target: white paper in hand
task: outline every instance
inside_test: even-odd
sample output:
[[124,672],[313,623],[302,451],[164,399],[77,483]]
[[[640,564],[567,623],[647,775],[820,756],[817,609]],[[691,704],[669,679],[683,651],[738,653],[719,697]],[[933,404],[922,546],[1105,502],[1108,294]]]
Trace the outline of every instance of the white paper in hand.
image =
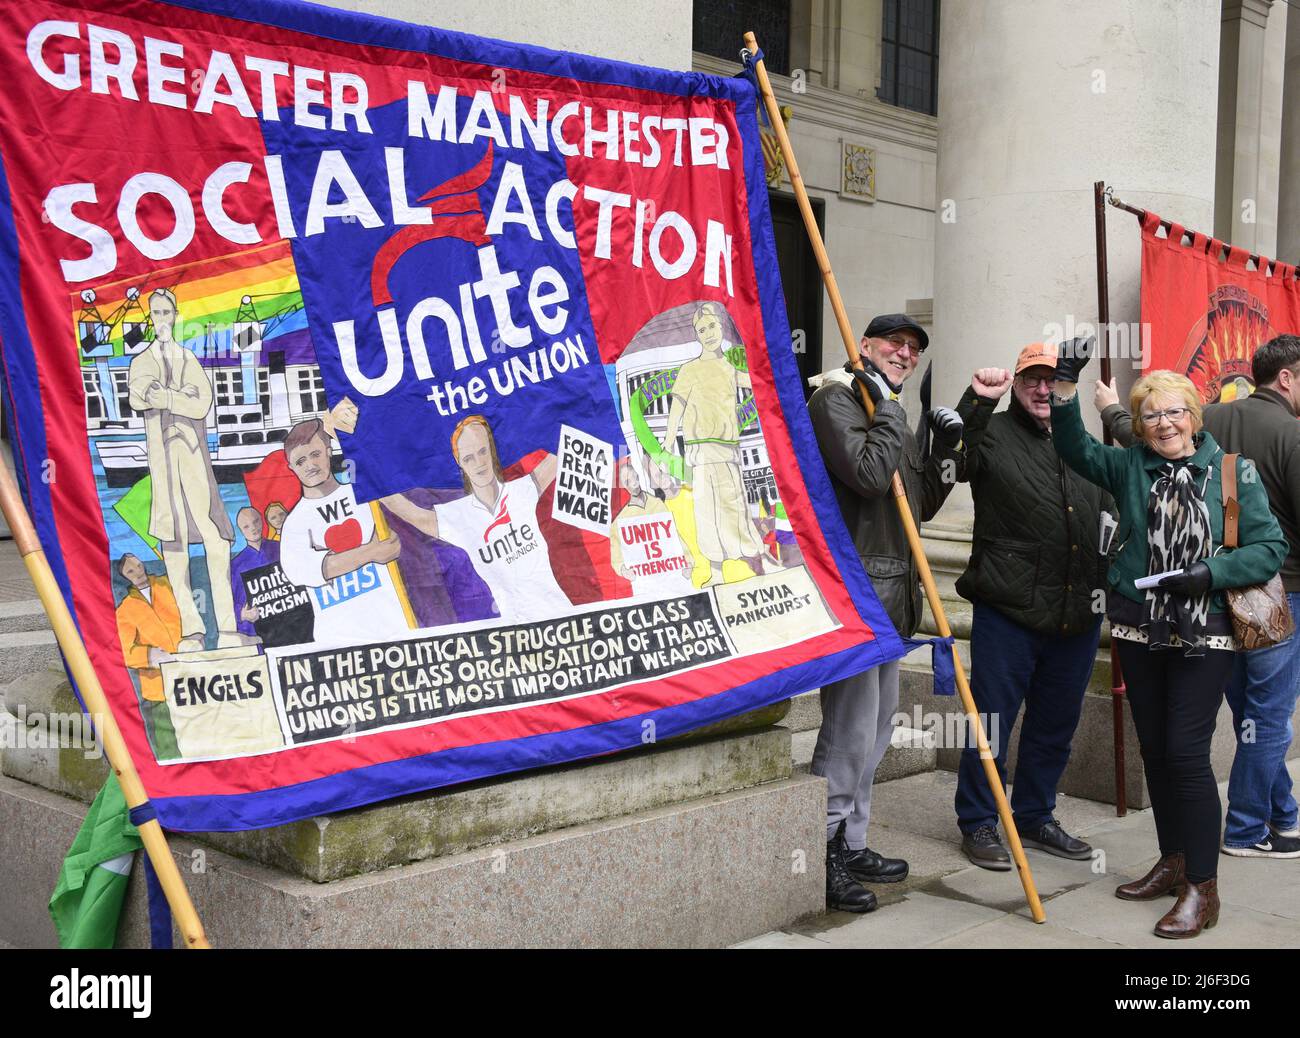
[[1161,573],[1135,579],[1135,587],[1140,590],[1146,590],[1156,587],[1164,578],[1183,574],[1185,570],[1181,569],[1166,571]]

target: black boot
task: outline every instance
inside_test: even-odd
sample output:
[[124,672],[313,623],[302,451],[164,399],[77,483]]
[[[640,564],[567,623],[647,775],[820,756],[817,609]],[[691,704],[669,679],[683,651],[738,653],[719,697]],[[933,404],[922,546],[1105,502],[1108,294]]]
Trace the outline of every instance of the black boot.
[[908,863],[904,860],[885,857],[869,849],[855,850],[846,846],[844,850],[846,868],[852,877],[860,883],[888,883],[899,882],[907,878],[909,871]]
[[870,912],[877,907],[877,897],[854,880],[845,866],[844,824],[842,821],[834,837],[827,842],[826,857],[826,899],[828,909],[860,913]]

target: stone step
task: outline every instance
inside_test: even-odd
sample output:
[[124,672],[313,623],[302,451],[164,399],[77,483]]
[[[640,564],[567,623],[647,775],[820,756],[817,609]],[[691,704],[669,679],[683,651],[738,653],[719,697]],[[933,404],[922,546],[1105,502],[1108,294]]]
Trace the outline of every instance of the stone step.
[[[906,727],[897,727],[892,735],[891,744],[876,772],[875,783],[886,782],[934,770],[936,766],[936,747],[926,733]],[[795,773],[808,773],[817,739],[817,730],[797,731],[790,740]]]
[[821,724],[820,691],[815,689],[794,697],[790,702],[790,709],[782,724],[796,733],[817,729]]
[[62,667],[62,658],[53,630],[25,630],[0,633],[0,685],[5,685],[22,676],[38,671]]
[[[951,709],[960,711],[960,700],[955,697],[949,700],[934,696],[930,649],[922,649],[905,656],[900,669],[900,711],[913,715],[919,709],[921,713]],[[813,690],[794,697],[790,702],[790,710],[782,723],[794,732],[815,731],[821,722],[819,690]],[[1098,655],[1088,688],[1090,693],[1109,697],[1111,677],[1108,652],[1104,645]],[[957,638],[954,643],[969,678],[970,674],[970,647],[968,639]]]
[[26,599],[0,603],[0,633],[8,633],[30,631],[45,631],[51,628],[43,606],[38,599]]
[[262,830],[203,834],[197,838],[224,851],[322,883],[555,831],[788,779],[791,774],[790,732],[779,727],[631,751],[625,753],[432,791]]
[[[65,718],[62,736],[57,732],[52,736],[48,727],[41,723],[29,723],[20,730],[18,717],[0,709],[0,729],[9,729],[0,740],[5,749],[0,750],[0,774],[88,803],[92,801],[106,781],[110,768],[101,746],[90,738],[88,728],[80,729],[81,713]],[[69,723],[77,726],[77,731],[68,731]],[[24,710],[22,716],[29,720],[32,716]]]
[[[721,947],[786,927],[824,909],[824,782],[806,775],[644,810],[329,883],[314,883],[274,868],[242,860],[176,833],[168,840],[210,941],[216,948],[463,947]],[[46,904],[61,863],[86,812],[83,806],[30,785],[0,777],[0,833],[19,833],[0,857],[0,941],[26,948],[54,947],[57,941]],[[145,885],[137,868],[131,879],[117,939],[118,948],[144,948],[150,945]],[[503,801],[514,798],[509,779],[498,790]]]
[[80,707],[63,667],[59,666],[39,669],[23,675],[21,681],[11,682],[3,686],[0,704],[12,714],[23,712],[29,716],[80,713]]
[[[688,735],[619,754],[422,793],[252,832],[198,834],[198,838],[223,851],[321,883],[533,836],[537,834],[788,779],[792,771],[791,733],[771,723],[786,713],[785,702]],[[0,732],[9,748],[0,757],[0,770],[5,776],[89,803],[98,792],[109,771],[100,747],[91,740],[65,677],[48,669],[8,687],[5,700],[13,715],[0,711]]]
[[[932,695],[933,684],[930,649],[916,650],[903,659],[900,677],[900,708],[907,712],[918,702],[934,702],[938,699]],[[1111,688],[1110,650],[1107,628],[1103,625],[1102,637],[1087,690],[1091,693],[1110,696]],[[954,644],[969,679],[972,674],[969,635],[969,623],[963,636],[954,626]],[[934,637],[933,631],[923,631],[920,635]]]
[[[956,595],[955,591],[946,594],[937,574],[936,579],[940,586],[940,598],[949,627],[957,639],[969,639],[973,618],[973,603]],[[931,636],[937,635],[938,627],[928,602],[924,600],[920,629],[920,635]],[[1109,625],[1103,623],[1100,643],[1103,648],[1109,647]]]

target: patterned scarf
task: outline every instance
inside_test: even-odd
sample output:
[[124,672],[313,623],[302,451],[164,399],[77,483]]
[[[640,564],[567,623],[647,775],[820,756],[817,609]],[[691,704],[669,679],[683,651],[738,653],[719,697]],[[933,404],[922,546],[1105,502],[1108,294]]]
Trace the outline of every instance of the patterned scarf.
[[[1171,461],[1163,465],[1151,488],[1147,508],[1149,575],[1186,568],[1210,557],[1213,548],[1208,507],[1204,499],[1205,482],[1197,483],[1206,471],[1185,461]],[[1145,630],[1151,647],[1170,647],[1172,634],[1176,636],[1188,655],[1203,655],[1205,647],[1205,627],[1208,619],[1209,593],[1193,597],[1153,587],[1145,592]]]

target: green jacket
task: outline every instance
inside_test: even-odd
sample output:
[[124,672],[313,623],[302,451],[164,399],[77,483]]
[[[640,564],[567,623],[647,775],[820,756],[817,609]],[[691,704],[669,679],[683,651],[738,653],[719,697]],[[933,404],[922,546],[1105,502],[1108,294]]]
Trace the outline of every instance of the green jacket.
[[[1248,397],[1228,403],[1209,404],[1204,409],[1203,424],[1224,450],[1241,454],[1256,463],[1260,480],[1266,490],[1272,511],[1290,546],[1290,553],[1280,569],[1286,591],[1300,594],[1300,422],[1283,396],[1268,388],[1260,388]],[[1102,420],[1117,441],[1126,446],[1135,441],[1130,414],[1119,405],[1111,405],[1102,411]]]
[[955,586],[961,597],[988,605],[1021,626],[1044,635],[1074,636],[1095,628],[1100,621],[1109,559],[1098,552],[1100,512],[1115,509],[1107,493],[1065,466],[1050,437],[1012,393],[1008,410],[995,414],[996,401],[980,398],[969,387],[957,408],[965,423],[966,473],[975,506],[971,560]]
[[[1119,507],[1118,554],[1108,573],[1109,587],[1135,602],[1143,602],[1146,594],[1135,587],[1134,580],[1149,574],[1146,521],[1149,492],[1165,460],[1143,444],[1124,448],[1103,446],[1083,426],[1077,394],[1064,404],[1052,404],[1052,438],[1058,452],[1072,469],[1111,493]],[[1278,572],[1289,547],[1270,509],[1266,492],[1258,479],[1247,479],[1244,473],[1247,463],[1238,458],[1239,548],[1221,552],[1205,560],[1212,574],[1210,612],[1225,611],[1223,588],[1249,586],[1267,581]],[[1197,445],[1190,464],[1207,471],[1204,498],[1208,509],[1214,550],[1218,552],[1223,538],[1223,511],[1221,477],[1222,451],[1212,436],[1205,431],[1197,435]]]

